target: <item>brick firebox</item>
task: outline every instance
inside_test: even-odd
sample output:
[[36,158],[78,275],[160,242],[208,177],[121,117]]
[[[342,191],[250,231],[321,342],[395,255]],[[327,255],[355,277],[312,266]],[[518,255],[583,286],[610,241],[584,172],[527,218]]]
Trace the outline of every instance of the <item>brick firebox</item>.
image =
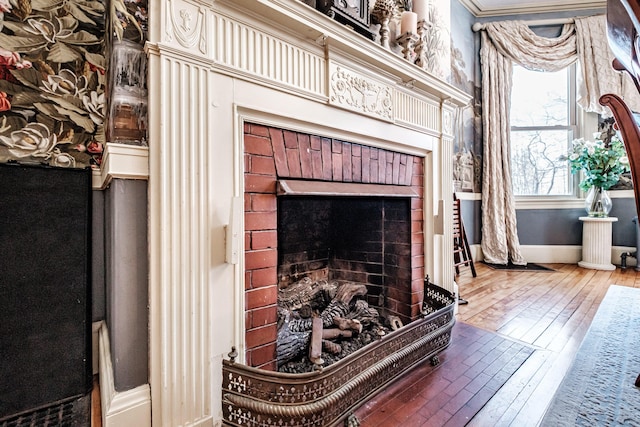
[[277,225],[277,207],[276,184],[278,179],[302,179],[318,181],[395,185],[411,187],[416,196],[410,200],[411,234],[411,273],[410,288],[406,292],[405,301],[411,321],[419,316],[422,297],[424,273],[423,199],[424,191],[424,163],[421,157],[353,143],[255,124],[244,123],[244,156],[245,256],[245,295],[246,361],[248,365],[276,371],[277,301],[278,280]]

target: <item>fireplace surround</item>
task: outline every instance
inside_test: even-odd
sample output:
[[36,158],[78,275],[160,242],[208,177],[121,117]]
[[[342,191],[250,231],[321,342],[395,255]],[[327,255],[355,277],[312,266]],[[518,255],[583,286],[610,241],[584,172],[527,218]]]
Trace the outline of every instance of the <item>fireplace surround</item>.
[[[471,97],[302,2],[291,0],[206,1],[176,0],[151,11],[154,24],[146,48],[149,59],[149,216],[150,378],[153,425],[220,425],[229,409],[227,399],[230,369],[277,376],[274,357],[276,332],[275,305],[278,279],[277,218],[278,182],[285,185],[300,181],[347,185],[414,186],[407,178],[407,169],[422,182],[422,199],[409,196],[410,214],[422,218],[420,238],[413,228],[419,224],[412,218],[412,239],[421,252],[411,260],[411,283],[405,297],[410,301],[410,316],[417,319],[381,340],[387,349],[387,338],[421,321],[425,275],[449,293],[454,292],[451,223],[453,117],[457,108],[467,103]],[[346,178],[334,183],[324,178],[324,173],[335,172],[315,162],[318,139],[320,155],[329,148],[328,154],[336,160],[336,172]],[[273,170],[297,154],[301,158],[310,153],[311,163],[299,161],[300,171],[286,163],[290,173],[301,177],[282,177]],[[265,142],[269,128],[281,129],[285,155]],[[383,166],[385,181],[372,182],[371,161],[378,160],[378,180]],[[296,143],[309,149],[293,150],[284,130],[296,135]],[[262,150],[274,150],[272,162]],[[339,159],[361,159],[345,165]],[[384,167],[379,161],[382,151],[385,155]],[[362,168],[368,158],[369,168]]]

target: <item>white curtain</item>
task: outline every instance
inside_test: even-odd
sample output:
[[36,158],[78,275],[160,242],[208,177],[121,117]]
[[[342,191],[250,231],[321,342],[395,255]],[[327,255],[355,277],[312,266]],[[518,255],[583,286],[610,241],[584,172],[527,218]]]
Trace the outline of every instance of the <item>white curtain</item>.
[[634,111],[640,111],[640,97],[627,74],[614,71],[611,64],[613,56],[608,46],[605,15],[576,19],[574,24],[565,25],[557,38],[547,38],[536,35],[524,21],[507,21],[486,23],[481,34],[481,48],[484,164],[483,169],[482,216],[482,250],[486,262],[501,264],[526,264],[520,250],[517,227],[514,199],[511,182],[510,147],[510,101],[512,82],[512,68],[514,63],[537,71],[556,71],[567,67],[579,59],[582,72],[582,80],[579,86],[579,104],[585,110],[610,115],[598,102],[600,96],[606,93],[621,94]]
[[599,99],[603,94],[612,93],[621,96],[633,111],[640,111],[640,96],[628,73],[615,71],[612,66],[614,56],[610,49],[607,36],[606,18],[604,15],[575,19],[575,28],[577,44],[577,53],[582,72],[578,74],[581,79],[578,86],[578,104],[586,111],[595,112],[607,117],[611,116],[610,108],[600,105]]

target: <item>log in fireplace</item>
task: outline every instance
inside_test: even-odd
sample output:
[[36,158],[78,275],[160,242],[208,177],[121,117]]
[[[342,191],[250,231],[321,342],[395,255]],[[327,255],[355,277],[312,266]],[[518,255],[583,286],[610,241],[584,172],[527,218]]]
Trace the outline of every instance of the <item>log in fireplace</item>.
[[253,124],[245,124],[245,273],[247,365],[236,362],[234,351],[223,365],[223,410],[225,422],[231,425],[267,426],[286,425],[321,426],[333,425],[348,417],[352,409],[399,375],[427,358],[437,363],[437,353],[448,346],[454,319],[453,312],[454,298],[450,292],[425,280],[423,217],[424,165],[423,158],[378,148]]

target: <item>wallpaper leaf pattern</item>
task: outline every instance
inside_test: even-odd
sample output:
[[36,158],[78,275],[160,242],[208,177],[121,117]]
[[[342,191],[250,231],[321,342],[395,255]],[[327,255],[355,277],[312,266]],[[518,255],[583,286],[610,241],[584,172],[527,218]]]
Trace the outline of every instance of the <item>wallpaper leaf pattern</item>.
[[38,162],[56,166],[81,167],[100,164],[104,138],[105,98],[105,62],[104,53],[105,7],[100,1],[68,0],[0,0],[0,161],[18,160]]

